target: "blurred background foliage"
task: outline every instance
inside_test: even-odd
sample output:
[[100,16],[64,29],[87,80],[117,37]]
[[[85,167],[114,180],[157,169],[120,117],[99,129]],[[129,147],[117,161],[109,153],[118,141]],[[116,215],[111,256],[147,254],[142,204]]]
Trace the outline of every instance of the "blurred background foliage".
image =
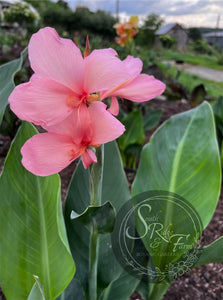
[[104,42],[113,41],[115,36],[115,31],[113,26],[117,21],[117,19],[107,12],[100,10],[95,12],[91,12],[87,7],[77,7],[75,11],[71,10],[66,1],[60,0],[56,2],[52,2],[49,0],[36,1],[34,0],[25,0],[29,3],[38,11],[41,18],[40,26],[52,26],[57,30],[60,35],[67,37],[74,37],[80,40],[82,35],[86,37],[86,34],[97,36],[97,35],[101,37],[98,41],[100,44]]
[[165,20],[158,15],[153,13],[150,13],[146,18],[143,26],[141,27],[139,32],[136,38],[136,44],[137,44],[141,46],[145,46],[146,45],[151,48],[155,45],[155,34],[158,29],[163,25],[164,21]]
[[[177,101],[181,104],[185,102],[192,107],[197,105],[204,100],[215,101],[219,98],[222,103],[223,83],[202,78],[184,71],[183,64],[188,64],[206,67],[223,71],[223,51],[217,44],[211,45],[203,38],[203,33],[211,32],[210,28],[197,28],[193,27],[186,29],[182,26],[180,30],[186,31],[188,38],[186,46],[179,51],[176,38],[167,32],[157,36],[156,32],[164,26],[165,20],[159,15],[152,13],[145,18],[144,23],[137,24],[137,33],[130,42],[122,47],[116,41],[117,34],[114,25],[121,22],[115,16],[108,12],[100,10],[92,12],[85,6],[77,6],[75,10],[71,9],[66,1],[60,0],[53,2],[49,0],[23,0],[3,11],[0,30],[0,65],[19,57],[21,52],[27,45],[32,34],[42,27],[49,26],[54,27],[61,37],[75,39],[83,53],[87,35],[89,35],[91,51],[95,49],[112,47],[117,51],[120,58],[125,59],[129,54],[140,58],[143,63],[143,72],[152,75],[166,83],[167,88],[160,101]],[[149,131],[154,130],[160,121],[162,110],[153,110],[148,104],[142,105],[134,105],[129,101],[120,101],[121,107],[119,118],[128,128],[128,135],[124,134],[119,140],[119,144],[123,160],[125,166],[131,169],[136,169],[141,150]],[[18,121],[7,108],[0,129],[1,134],[13,137],[18,125]],[[23,62],[23,68],[15,75],[15,85],[29,80],[33,72],[29,67],[28,58]],[[132,18],[124,21],[129,22]],[[157,40],[160,42],[158,47]]]

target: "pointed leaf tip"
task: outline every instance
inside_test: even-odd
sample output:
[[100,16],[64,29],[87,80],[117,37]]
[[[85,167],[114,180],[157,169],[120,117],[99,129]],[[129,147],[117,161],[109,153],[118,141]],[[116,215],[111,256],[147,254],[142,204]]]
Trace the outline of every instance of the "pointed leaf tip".
[[73,40],[76,46],[79,48],[77,41],[74,36]]
[[89,41],[89,37],[87,34],[86,41],[86,47],[84,53],[84,58],[86,58],[90,53],[90,46]]

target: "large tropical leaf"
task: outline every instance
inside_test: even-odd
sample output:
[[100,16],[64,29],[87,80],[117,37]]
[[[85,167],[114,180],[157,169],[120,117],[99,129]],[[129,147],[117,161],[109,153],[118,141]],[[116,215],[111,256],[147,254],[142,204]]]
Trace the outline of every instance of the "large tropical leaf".
[[[178,265],[173,263],[182,256],[183,260],[187,261],[187,256],[186,252],[194,246],[202,232],[202,227],[201,222],[205,228],[212,217],[216,207],[219,195],[221,179],[220,172],[219,153],[216,139],[215,128],[212,110],[208,103],[204,103],[197,108],[171,118],[160,127],[152,138],[149,144],[144,147],[138,172],[133,187],[133,194],[135,195],[147,190],[150,191],[133,198],[135,206],[140,207],[140,203],[144,203],[146,199],[153,199],[152,203],[146,202],[143,213],[140,211],[145,221],[152,213],[158,217],[157,226],[163,227],[163,234],[156,233],[144,234],[145,230],[145,225],[139,215],[136,214],[136,226],[146,248],[152,257],[154,265],[162,272],[160,274],[166,278],[174,276],[173,272]],[[153,225],[149,224],[147,228],[152,228]],[[189,268],[193,267],[188,261]],[[150,192],[155,190],[154,194]],[[168,231],[168,235],[164,233]],[[185,254],[185,258],[181,255]],[[151,205],[150,209],[147,208]]]
[[121,154],[124,166],[135,169],[136,168],[137,158],[138,158],[142,148],[145,138],[143,123],[142,114],[140,110],[136,111],[133,111],[126,116],[126,117],[121,120],[124,125],[125,125],[126,130],[123,135],[119,137],[118,142],[121,152]]
[[199,266],[211,263],[223,263],[223,250],[222,252],[223,246],[223,237],[221,237],[209,245],[202,248],[201,253],[201,254],[199,257],[198,261],[197,261],[195,266]]
[[220,146],[222,145],[223,135],[223,96],[221,96],[212,106],[214,114],[216,127],[217,134],[218,140]]
[[162,110],[158,109],[156,110],[148,110],[146,114],[143,118],[143,125],[144,131],[147,131],[152,129],[156,127],[158,124],[160,120],[162,114]]
[[15,86],[14,81],[14,77],[16,73],[17,72],[21,69],[22,65],[23,62],[27,55],[27,47],[21,54],[20,58],[14,60],[10,62],[4,64],[0,66],[0,123],[1,123],[4,113],[6,107],[8,103],[8,98]]
[[116,299],[121,300],[127,300],[131,294],[135,291],[136,288],[139,283],[139,280],[129,274],[123,270],[123,271],[118,278],[111,282],[111,283],[106,290],[102,298],[104,300],[112,300]]
[[133,196],[142,192],[150,190],[163,190],[172,192],[177,194],[189,201],[198,213],[201,219],[203,226],[206,227],[210,221],[215,210],[219,196],[221,179],[219,153],[216,137],[214,121],[212,110],[208,102],[204,103],[192,110],[173,116],[160,127],[152,137],[150,141],[143,149],[140,164],[132,190]]
[[88,206],[86,210],[81,214],[78,214],[73,211],[71,213],[71,219],[74,221],[78,221],[85,226],[89,227],[94,226],[98,233],[103,234],[112,233],[113,229],[114,229],[115,217],[115,212],[113,207],[110,202],[106,202],[106,203],[100,206]]
[[85,300],[85,293],[82,286],[78,280],[74,278],[73,278],[69,285],[68,286],[64,291],[56,300]]
[[27,300],[46,300],[42,286],[37,276],[34,275],[35,283],[33,286],[33,287],[29,295]]
[[13,300],[17,299],[22,300],[27,298],[34,283],[33,275],[38,276],[41,283],[47,300],[55,299],[65,288],[68,285],[74,274],[75,268],[73,260],[69,250],[63,219],[60,197],[60,180],[58,175],[46,177],[41,177],[35,176],[26,170],[21,164],[21,157],[20,150],[25,141],[33,135],[37,133],[33,126],[28,123],[24,123],[17,134],[8,154],[0,180],[0,248],[0,282],[4,292],[8,300]]
[[134,111],[127,115],[122,121],[126,128],[125,132],[118,140],[120,148],[123,150],[128,146],[132,144],[143,144],[144,140],[145,140],[145,136],[143,128],[143,123],[142,114],[140,110],[136,111]]

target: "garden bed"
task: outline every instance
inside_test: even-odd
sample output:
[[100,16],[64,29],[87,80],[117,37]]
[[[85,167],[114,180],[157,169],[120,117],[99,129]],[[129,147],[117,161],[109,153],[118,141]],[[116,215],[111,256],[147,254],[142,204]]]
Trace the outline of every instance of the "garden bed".
[[[162,300],[179,300],[194,299],[198,300],[203,299],[207,300],[218,299],[218,300],[223,299],[223,264],[212,264],[207,265],[194,269],[175,280]],[[201,242],[202,245],[208,245],[219,237],[223,235],[223,193],[221,193],[220,200],[212,220],[206,229],[204,230]],[[173,115],[180,112],[185,111],[191,108],[187,103],[175,102],[168,102],[160,100],[152,100],[150,103],[152,109],[162,109],[163,111],[162,117],[159,125]],[[62,185],[62,200],[64,204],[66,193],[76,162],[74,162],[60,173]],[[1,170],[9,145],[9,138],[0,136],[0,141],[2,141],[0,160]],[[136,292],[131,296],[131,300],[142,299]],[[146,133],[146,140],[148,141],[155,129]],[[4,297],[0,290],[0,300],[5,300]]]

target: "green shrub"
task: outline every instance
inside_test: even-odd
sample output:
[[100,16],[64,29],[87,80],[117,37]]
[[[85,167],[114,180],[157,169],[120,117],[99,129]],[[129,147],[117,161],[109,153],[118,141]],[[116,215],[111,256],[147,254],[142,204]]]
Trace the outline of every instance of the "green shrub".
[[223,65],[223,53],[221,53],[217,55],[218,61],[219,66],[220,65]]
[[207,41],[201,40],[199,40],[194,42],[190,45],[192,45],[192,49],[197,53],[207,54],[211,55],[213,54],[213,50],[210,45],[209,45]]
[[191,28],[189,28],[188,31],[189,38],[194,41],[197,41],[202,39],[202,34],[199,28],[193,27]]
[[28,4],[16,3],[13,5],[8,9],[4,10],[4,13],[3,18],[5,22],[13,23],[16,22],[21,25],[27,24],[30,25],[35,25],[39,18],[38,14],[33,11]]
[[173,47],[176,43],[176,40],[172,37],[168,35],[161,35],[159,38],[161,42],[163,47],[169,49]]
[[147,48],[151,48],[154,46],[155,42],[155,34],[157,30],[161,27],[164,21],[159,15],[152,13],[146,17],[144,24],[144,26],[140,28],[139,32],[136,37],[136,43],[137,45],[146,46]]
[[15,35],[5,32],[4,33],[1,29],[0,34],[0,45],[5,45],[10,46],[14,45],[15,41]]

